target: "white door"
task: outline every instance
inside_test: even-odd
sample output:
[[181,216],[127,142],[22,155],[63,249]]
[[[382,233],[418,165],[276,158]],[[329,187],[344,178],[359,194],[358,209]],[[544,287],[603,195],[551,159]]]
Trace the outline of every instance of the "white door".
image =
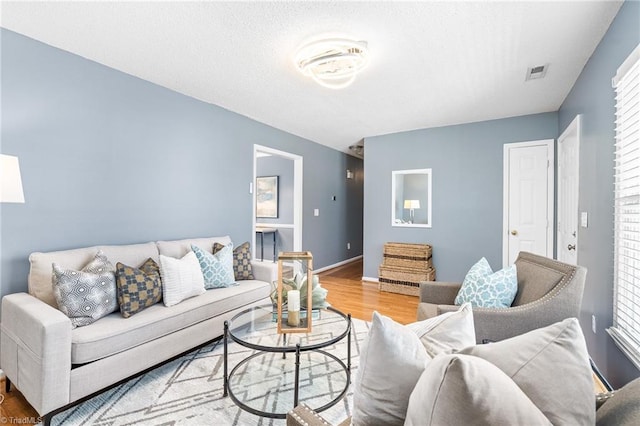
[[521,250],[550,257],[553,255],[553,235],[551,227],[553,220],[553,140],[540,141],[509,144],[504,145],[504,172],[505,178],[504,185],[505,207],[504,217],[503,262],[505,266],[512,264]]
[[566,263],[577,264],[578,222],[579,176],[580,118],[579,114],[567,128],[558,139],[558,213],[557,236],[557,259]]

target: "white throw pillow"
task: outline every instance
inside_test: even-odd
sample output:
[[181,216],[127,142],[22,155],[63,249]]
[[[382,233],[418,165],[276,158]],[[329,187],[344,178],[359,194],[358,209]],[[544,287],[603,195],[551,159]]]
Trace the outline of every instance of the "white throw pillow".
[[569,318],[560,322],[517,336],[497,342],[484,345],[478,345],[461,350],[459,354],[471,355],[485,359],[495,365],[511,378],[554,425],[595,425],[595,406],[593,400],[593,378],[586,343],[579,323],[576,318]]
[[428,355],[432,358],[439,354],[449,354],[455,351],[471,346],[475,345],[476,339],[472,308],[471,304],[465,302],[457,311],[445,313],[438,316],[410,324],[407,327],[417,334],[427,351]]
[[544,415],[518,386],[499,368],[487,361],[474,356],[457,354],[443,355],[435,357],[422,374],[411,395],[406,416],[405,426],[474,425],[552,425]]
[[402,425],[406,414],[409,397],[429,358],[425,349],[417,335],[408,328],[374,311],[370,330],[360,355],[360,363],[354,383],[352,426],[363,426]]
[[434,355],[448,353],[476,344],[472,310],[470,304],[464,304],[459,310],[405,326],[375,312],[369,333],[361,352],[360,363],[354,383],[354,406],[352,420],[353,426],[376,425],[403,425],[410,396],[420,375]]
[[162,280],[163,294],[163,304],[168,307],[175,305],[188,298],[205,293],[204,281],[199,262],[195,254],[191,251],[180,259],[160,255],[160,272]]

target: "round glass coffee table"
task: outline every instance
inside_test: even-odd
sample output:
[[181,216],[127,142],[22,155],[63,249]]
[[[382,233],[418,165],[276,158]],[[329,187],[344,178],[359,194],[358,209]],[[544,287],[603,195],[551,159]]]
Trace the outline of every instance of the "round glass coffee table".
[[[325,410],[339,402],[347,392],[351,377],[351,317],[331,307],[313,311],[311,333],[300,333],[278,334],[272,304],[250,308],[236,315],[224,324],[224,396],[229,396],[241,409],[262,417],[285,419],[287,412],[303,401],[317,412]],[[230,354],[228,349],[229,339],[248,349]],[[229,371],[229,364],[234,362],[231,355],[235,358],[236,365]],[[342,341],[347,337],[346,346]]]

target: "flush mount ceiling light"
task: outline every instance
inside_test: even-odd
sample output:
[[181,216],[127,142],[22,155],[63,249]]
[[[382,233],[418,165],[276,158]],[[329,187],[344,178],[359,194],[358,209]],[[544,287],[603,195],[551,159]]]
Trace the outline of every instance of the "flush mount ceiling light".
[[295,64],[303,74],[312,78],[319,84],[325,87],[333,89],[341,89],[347,87],[355,80],[357,73],[368,64],[368,50],[366,41],[357,41],[345,38],[332,37],[319,40],[308,43],[299,48],[295,58]]

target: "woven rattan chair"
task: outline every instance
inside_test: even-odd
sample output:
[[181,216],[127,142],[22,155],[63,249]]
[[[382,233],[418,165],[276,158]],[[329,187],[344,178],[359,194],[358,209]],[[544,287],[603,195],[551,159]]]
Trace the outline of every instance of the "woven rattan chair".
[[[511,307],[502,309],[486,308],[473,308],[477,342],[490,341],[498,341],[558,322],[566,318],[579,316],[586,275],[586,271],[584,267],[567,264],[545,257],[526,252],[521,252],[515,262],[518,276],[518,292]],[[462,283],[428,281],[420,283],[420,301],[417,312],[417,319],[421,320],[458,309],[453,303]]]

